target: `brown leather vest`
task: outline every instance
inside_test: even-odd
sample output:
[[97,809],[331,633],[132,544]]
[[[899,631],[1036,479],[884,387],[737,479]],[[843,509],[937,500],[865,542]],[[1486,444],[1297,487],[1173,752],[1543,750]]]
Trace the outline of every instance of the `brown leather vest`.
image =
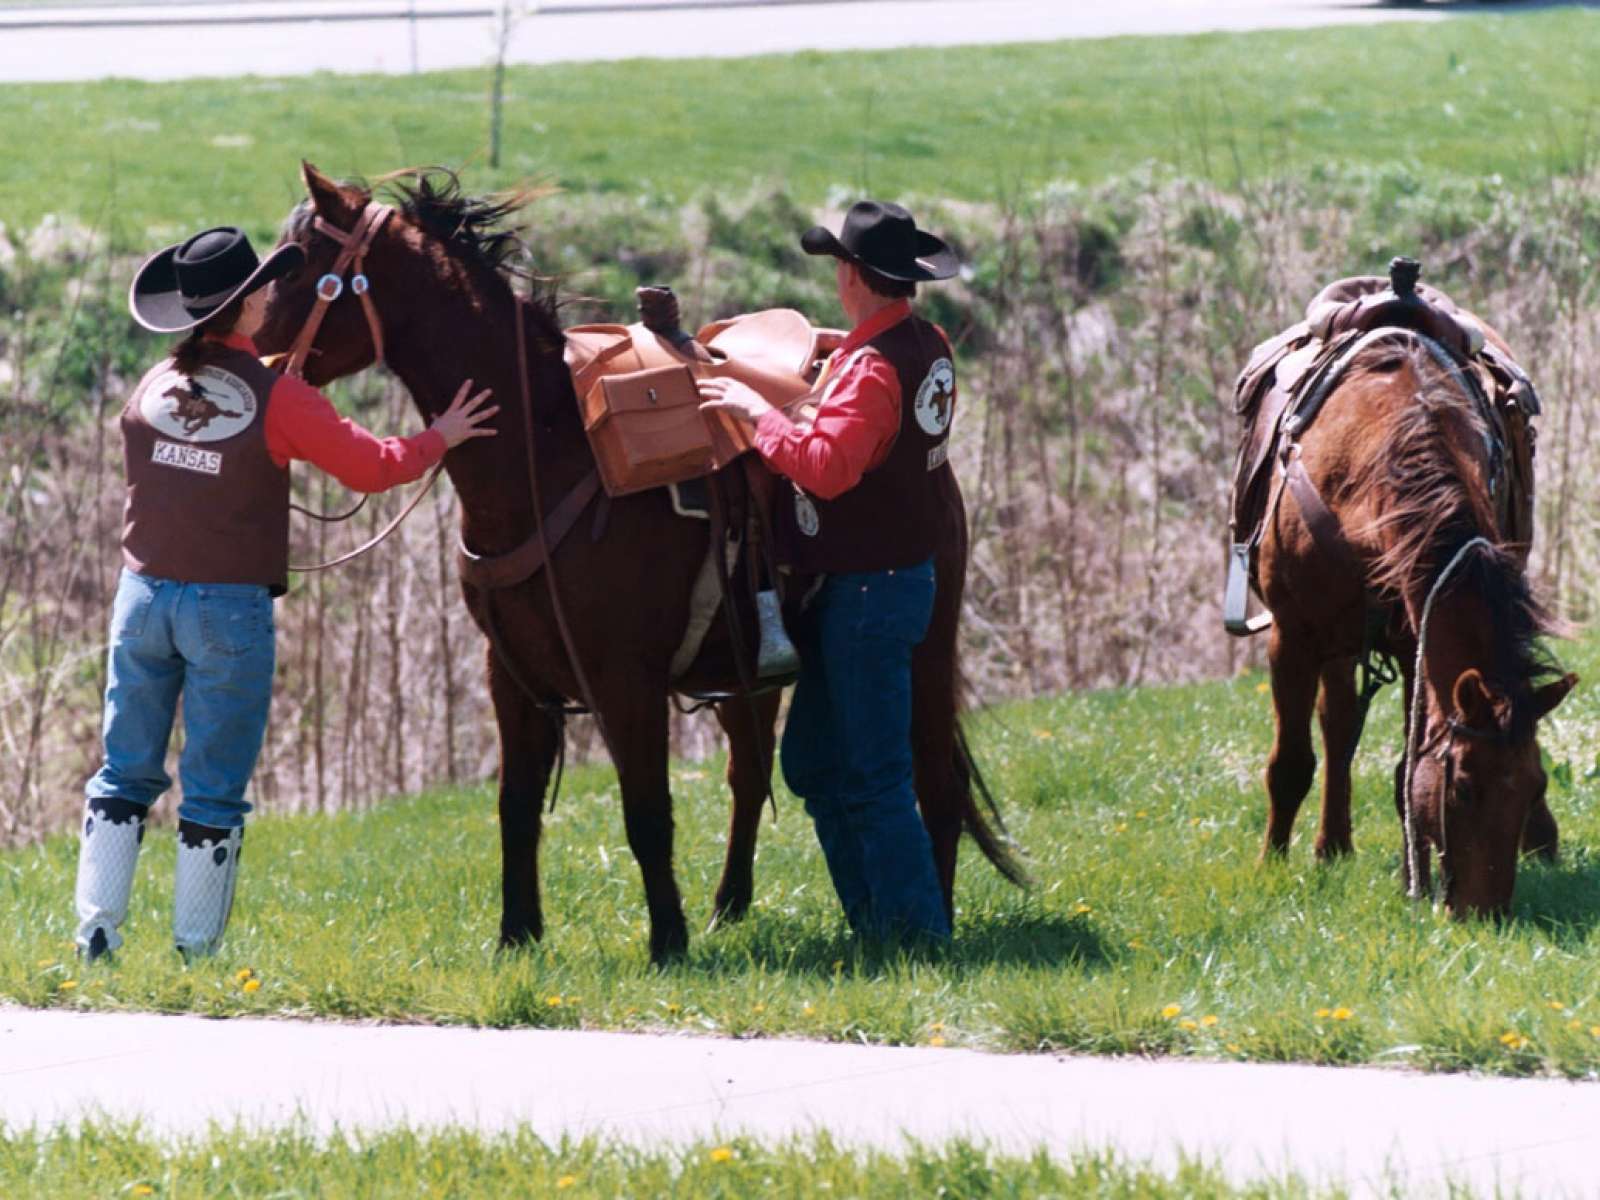
[[865,473],[855,487],[829,501],[813,496],[794,485],[779,493],[775,518],[775,534],[781,559],[805,571],[829,573],[884,570],[912,566],[929,558],[950,533],[948,503],[940,486],[948,472],[949,436],[955,408],[955,379],[951,351],[936,327],[913,314],[868,342],[866,346],[883,355],[898,372],[901,393],[900,428],[885,460]]
[[121,414],[127,487],[122,544],[125,564],[135,572],[183,582],[262,584],[278,596],[287,590],[288,558],[289,472],[273,463],[265,440],[265,410],[277,375],[248,353],[218,344],[192,378],[177,371],[169,358],[146,373]]

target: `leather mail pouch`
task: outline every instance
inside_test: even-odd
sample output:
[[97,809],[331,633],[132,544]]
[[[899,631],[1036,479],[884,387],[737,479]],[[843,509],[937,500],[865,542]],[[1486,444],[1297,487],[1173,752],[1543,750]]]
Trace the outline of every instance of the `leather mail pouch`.
[[701,400],[692,371],[686,366],[674,366],[601,377],[584,397],[584,422],[606,492],[614,497],[697,477],[713,470],[717,459],[711,428],[699,407]]

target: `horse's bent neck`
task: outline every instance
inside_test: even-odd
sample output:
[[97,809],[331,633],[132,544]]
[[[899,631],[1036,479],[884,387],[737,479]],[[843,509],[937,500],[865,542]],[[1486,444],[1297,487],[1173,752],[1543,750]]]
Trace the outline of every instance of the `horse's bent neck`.
[[[533,438],[543,501],[547,510],[592,464],[560,351],[549,346],[550,331],[535,328],[536,316],[504,286],[474,295],[442,286],[422,302],[423,316],[390,348],[389,363],[410,392],[422,416],[430,419],[446,408],[464,380],[471,379],[473,392],[489,388],[500,411],[491,423],[498,436],[470,440],[451,451],[445,465],[462,503],[464,534],[474,549],[491,554],[517,544],[530,528],[531,509],[526,442],[527,421],[533,420]],[[516,323],[524,321],[528,359],[527,402],[518,361]]]

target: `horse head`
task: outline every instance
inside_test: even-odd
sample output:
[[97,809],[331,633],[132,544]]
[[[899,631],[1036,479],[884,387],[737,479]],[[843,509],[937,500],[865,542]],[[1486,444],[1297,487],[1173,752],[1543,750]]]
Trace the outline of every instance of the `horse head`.
[[[1493,683],[1476,667],[1458,673],[1447,701],[1429,705],[1430,712],[1410,777],[1411,837],[1419,845],[1430,845],[1438,851],[1445,906],[1454,916],[1499,916],[1509,912],[1520,852],[1527,850],[1554,857],[1557,835],[1545,802],[1547,780],[1536,735],[1536,724],[1556,708],[1578,682],[1573,673],[1533,686],[1524,683],[1511,687]],[[1419,885],[1427,878],[1426,855],[1418,851]]]

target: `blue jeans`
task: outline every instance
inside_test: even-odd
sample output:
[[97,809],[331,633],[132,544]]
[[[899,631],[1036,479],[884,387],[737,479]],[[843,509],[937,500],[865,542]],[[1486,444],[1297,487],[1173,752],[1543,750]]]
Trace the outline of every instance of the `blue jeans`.
[[931,561],[908,569],[830,575],[795,629],[802,666],[782,739],[781,762],[786,784],[802,798],[813,821],[837,893],[853,929],[870,936],[922,935],[948,939],[950,931],[929,837],[916,806],[911,739],[911,661],[913,651],[926,635],[934,603],[934,573]]
[[182,795],[179,816],[216,829],[241,826],[251,806],[243,797],[263,742],[270,704],[276,650],[272,603],[267,587],[247,584],[189,584],[123,570],[111,618],[108,677],[103,728],[104,764],[85,786],[87,799],[117,797],[148,808],[172,785],[164,765],[179,698],[183,706],[185,739],[178,764]]

